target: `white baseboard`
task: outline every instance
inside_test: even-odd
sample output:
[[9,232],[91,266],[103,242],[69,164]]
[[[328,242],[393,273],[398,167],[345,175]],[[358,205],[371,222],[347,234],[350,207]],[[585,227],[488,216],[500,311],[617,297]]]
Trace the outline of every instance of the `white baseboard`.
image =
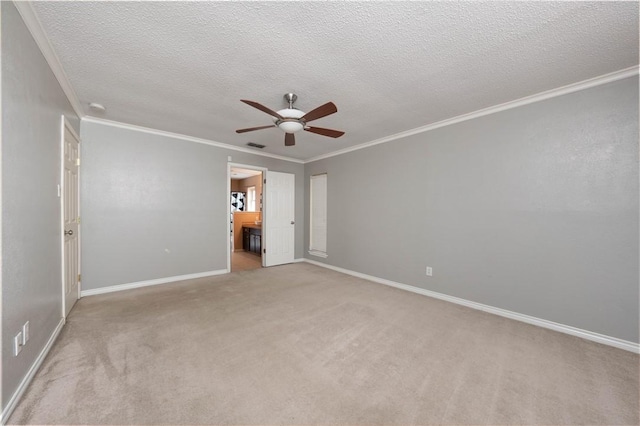
[[228,269],[222,269],[220,270],[210,271],[185,275],[168,277],[142,281],[124,284],[116,285],[94,289],[84,290],[80,293],[82,297],[120,291],[143,287],[164,284],[179,281],[200,278],[224,274],[228,273]]
[[426,296],[446,301],[526,323],[549,329],[585,339],[636,353],[640,353],[640,344],[574,327],[519,313],[475,302],[460,298],[389,280],[353,271],[305,258],[304,260],[309,263],[353,276]]
[[329,256],[326,254],[328,253],[315,250],[309,250],[308,253],[309,254],[317,257],[326,258]]
[[32,365],[2,412],[0,419],[0,424],[5,425],[20,399],[28,387],[36,373],[52,347],[61,331],[65,323],[64,318],[61,318],[46,344]]

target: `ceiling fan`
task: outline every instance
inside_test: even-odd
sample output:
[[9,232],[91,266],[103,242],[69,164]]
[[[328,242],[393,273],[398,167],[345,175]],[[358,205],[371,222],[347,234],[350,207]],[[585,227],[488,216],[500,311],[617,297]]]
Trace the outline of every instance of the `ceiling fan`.
[[255,127],[236,130],[236,133],[243,133],[258,130],[276,127],[285,132],[285,146],[291,146],[295,145],[295,138],[294,133],[303,130],[329,137],[336,138],[342,136],[345,132],[336,130],[324,128],[308,126],[308,122],[324,117],[337,112],[337,107],[331,101],[306,113],[294,108],[293,105],[298,96],[292,93],[286,93],[283,98],[289,103],[289,107],[276,112],[256,102],[248,100],[240,100],[243,102],[272,116],[274,123],[273,125]]

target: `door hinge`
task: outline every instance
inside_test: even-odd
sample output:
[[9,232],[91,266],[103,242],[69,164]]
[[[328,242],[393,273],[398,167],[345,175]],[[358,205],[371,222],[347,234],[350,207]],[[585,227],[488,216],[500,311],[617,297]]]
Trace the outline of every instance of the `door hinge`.
[[77,224],[80,224],[81,222],[81,220],[79,216],[77,219]]
[[267,248],[263,249],[263,253],[266,254],[266,249]]
[[76,161],[76,165],[79,166],[80,166],[80,158],[77,158]]
[[81,274],[78,274],[78,282],[82,281],[81,280]]
[[267,182],[265,178],[263,182],[265,185]]

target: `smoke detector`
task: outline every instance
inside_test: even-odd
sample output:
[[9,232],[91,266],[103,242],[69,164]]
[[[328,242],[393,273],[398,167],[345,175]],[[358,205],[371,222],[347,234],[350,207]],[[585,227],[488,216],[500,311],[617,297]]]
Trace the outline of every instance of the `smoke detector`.
[[90,103],[89,106],[90,109],[96,112],[98,112],[102,113],[106,112],[106,108],[101,104],[97,103]]

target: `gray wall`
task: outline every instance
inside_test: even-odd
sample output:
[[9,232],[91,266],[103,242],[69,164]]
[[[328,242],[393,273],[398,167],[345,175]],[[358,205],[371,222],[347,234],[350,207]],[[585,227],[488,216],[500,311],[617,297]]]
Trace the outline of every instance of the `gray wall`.
[[[638,81],[636,77],[524,106],[305,165],[305,187],[308,192],[310,175],[328,172],[328,259],[305,256],[328,264],[631,341],[639,342],[638,203]],[[433,266],[433,277],[425,277],[425,266]],[[304,248],[308,247],[308,221]]]
[[227,228],[229,195],[227,191],[227,170],[228,156],[232,156],[232,162],[264,167],[272,171],[292,173],[296,174],[296,258],[303,258],[304,206],[304,165],[187,141],[164,136],[84,121],[82,125],[81,208],[82,225],[81,240],[83,290],[167,277],[225,269],[227,265]]
[[[57,196],[57,185],[60,181],[60,118],[63,113],[78,130],[78,120],[53,74],[12,2],[2,2],[1,21],[2,60],[2,308],[2,403],[3,409],[51,335],[61,318],[61,235],[60,200]],[[12,340],[26,321],[30,321],[30,340],[17,357],[12,354]]]
[[[82,125],[83,284],[86,289],[226,268],[227,155],[237,162],[296,174],[296,257],[303,257],[306,246],[308,207],[304,197],[310,175],[327,171],[329,188],[328,258],[321,262],[636,342],[638,338],[638,90],[637,77],[484,117],[303,166],[299,164],[92,123]],[[64,113],[78,130],[78,119],[12,3],[2,1],[2,403],[3,409],[61,319],[60,216],[56,187],[60,179],[60,116]],[[17,358],[12,355],[12,339],[26,321],[31,321],[31,339]],[[433,278],[423,276],[426,264],[434,268]]]

